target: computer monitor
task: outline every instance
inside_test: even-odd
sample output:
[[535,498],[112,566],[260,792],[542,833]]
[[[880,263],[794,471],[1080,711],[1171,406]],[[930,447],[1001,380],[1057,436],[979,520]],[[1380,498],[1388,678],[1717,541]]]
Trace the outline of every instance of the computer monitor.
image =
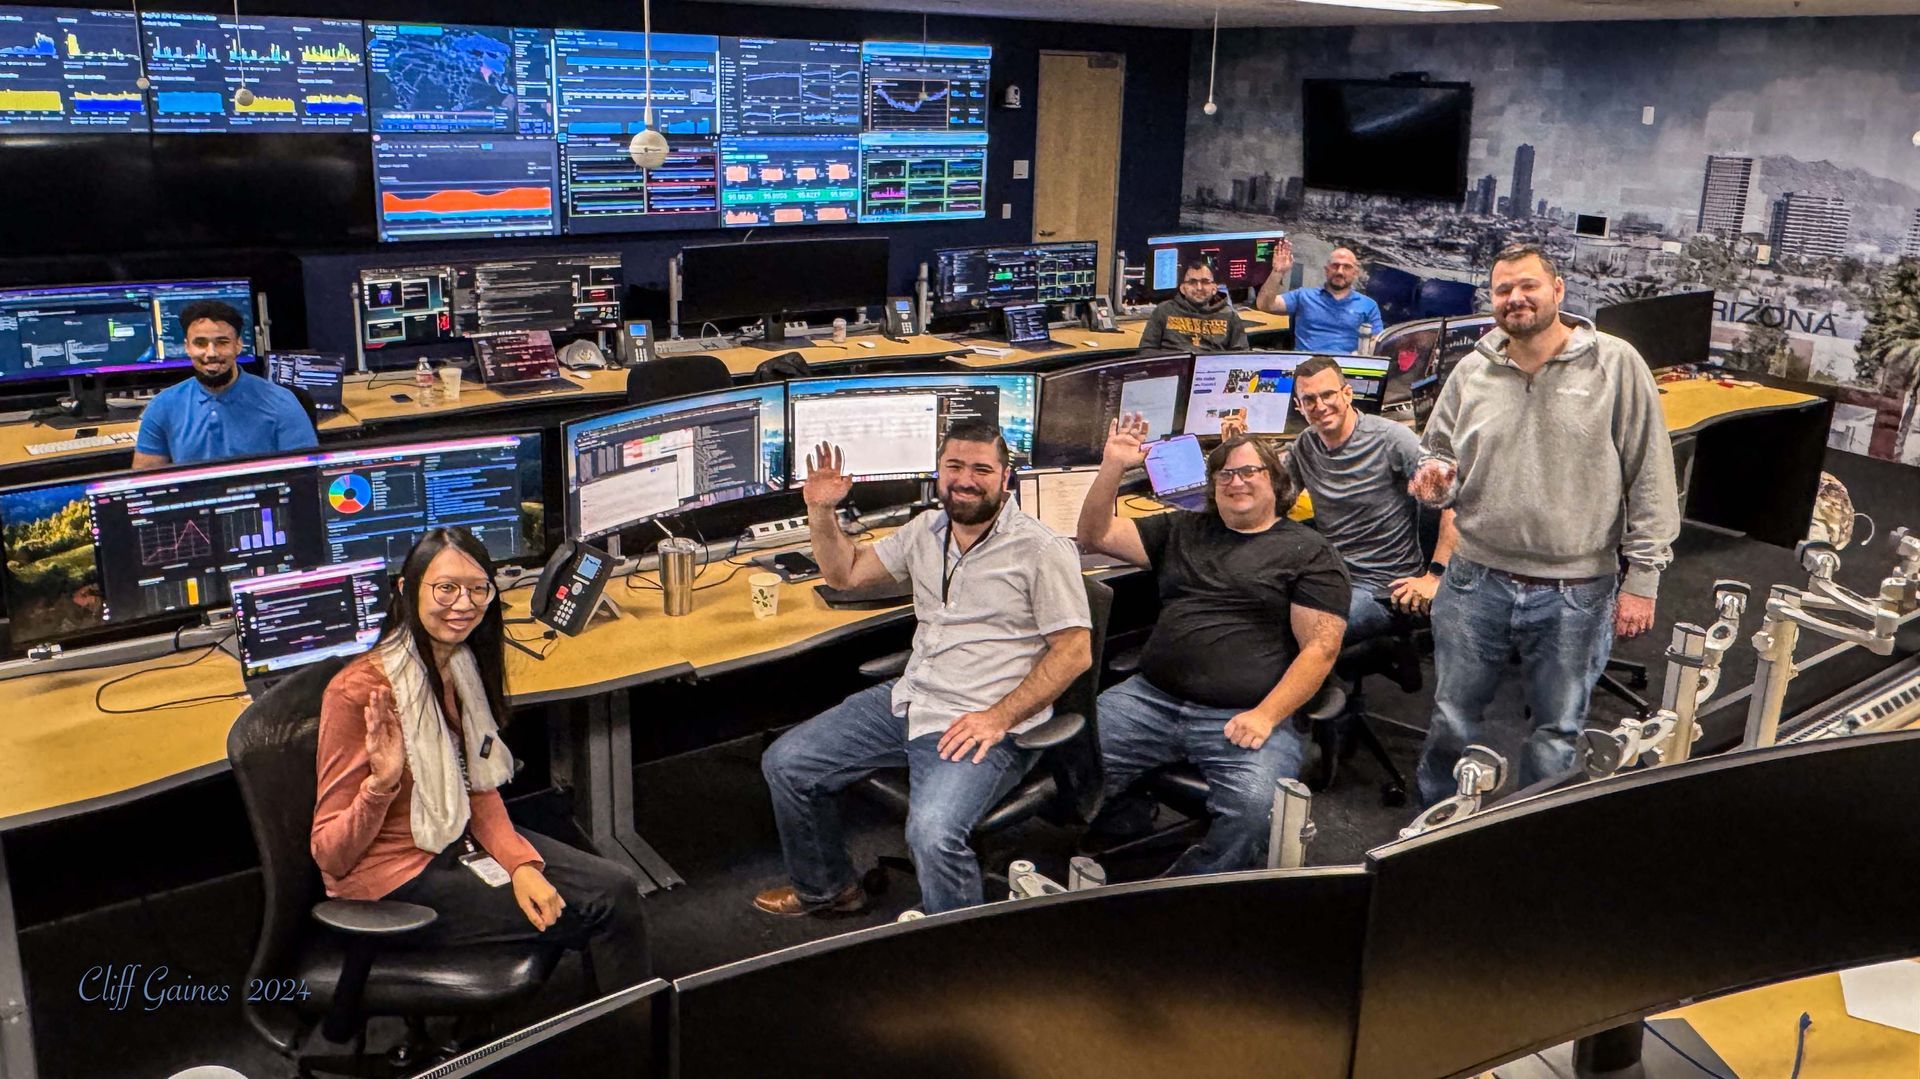
[[245,278],[196,281],[129,282],[85,285],[0,289],[0,383],[190,367],[178,315],[197,300],[220,300],[235,308],[242,316],[241,347],[244,356],[254,350],[251,283]]
[[624,276],[621,254],[609,252],[535,256],[470,263],[451,263],[362,269],[356,294],[363,346],[369,350],[409,345],[431,345],[477,334],[521,330],[541,330],[584,334],[618,329]]
[[932,262],[935,275],[932,310],[934,315],[952,315],[986,311],[1011,305],[1032,303],[1061,304],[1091,300],[1097,287],[1098,243],[1094,241],[1067,242],[938,249]]
[[348,359],[342,354],[309,352],[274,352],[265,357],[268,377],[278,385],[304,391],[318,411],[325,413],[337,413],[343,408],[343,382]]
[[277,676],[306,665],[336,657],[356,655],[376,644],[391,592],[388,569],[382,559],[364,559],[336,565],[233,580],[231,589],[239,655],[244,677],[249,680]]
[[1148,287],[1156,293],[1168,293],[1178,288],[1182,264],[1195,259],[1205,259],[1212,268],[1217,285],[1232,292],[1261,287],[1271,272],[1271,259],[1278,242],[1286,236],[1283,230],[1172,235],[1150,237]]
[[[248,13],[243,23],[215,14],[142,11],[138,20],[144,36],[145,74],[151,81],[154,131],[192,133],[216,132],[321,131],[365,132],[369,131],[363,25],[358,19],[289,18]],[[235,100],[235,89],[244,84],[254,97],[245,106]]]
[[1159,439],[1179,429],[1195,362],[1190,354],[1121,359],[1089,364],[1042,377],[1040,423],[1035,439],[1034,458],[1037,465],[1052,466],[1095,464],[1101,459],[1110,423],[1123,413],[1139,413],[1148,421],[1148,439]]
[[704,322],[751,318],[766,319],[770,340],[783,337],[783,315],[838,310],[881,304],[887,295],[889,242],[884,236],[705,245],[682,248],[680,255],[680,291],[678,321],[683,328]]
[[670,514],[784,489],[787,477],[786,384],[773,383],[663,400],[565,424],[561,436],[567,499],[567,535],[574,540],[592,540]]
[[312,467],[304,457],[287,457],[110,477],[86,485],[85,496],[98,574],[98,621],[105,626],[135,623],[229,604],[228,578],[273,574],[329,561],[319,538],[319,498]]
[[1231,419],[1243,424],[1247,433],[1258,435],[1280,435],[1286,432],[1291,410],[1294,368],[1310,354],[1286,352],[1201,354],[1195,357],[1182,432],[1205,437],[1219,437],[1223,420]]
[[1037,376],[1029,374],[919,374],[911,375],[878,375],[794,380],[788,383],[789,437],[794,450],[790,469],[792,486],[802,486],[807,475],[806,458],[821,442],[831,443],[844,452],[846,473],[855,480],[921,479],[935,476],[939,441],[950,424],[978,418],[999,425],[1017,468],[1031,460],[1038,396]]
[[1593,321],[1598,330],[1622,338],[1634,346],[1649,367],[1657,369],[1679,365],[1705,363],[1709,357],[1714,310],[1715,295],[1710,289],[1652,298],[1600,307]]
[[1047,316],[1047,304],[1031,303],[1010,304],[1001,308],[1007,341],[1011,346],[1018,347],[1049,344],[1051,339]]
[[465,437],[376,447],[358,447],[319,453],[306,458],[315,475],[317,522],[322,556],[312,561],[337,563],[377,557],[396,569],[422,533],[434,527],[465,527],[483,542],[496,562],[537,558],[545,549],[540,439],[539,433]]

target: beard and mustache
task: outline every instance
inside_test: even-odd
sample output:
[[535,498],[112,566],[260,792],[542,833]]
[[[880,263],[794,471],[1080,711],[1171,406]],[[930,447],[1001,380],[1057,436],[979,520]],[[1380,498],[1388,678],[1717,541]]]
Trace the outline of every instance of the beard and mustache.
[[[939,500],[950,520],[958,524],[970,526],[985,523],[997,515],[1006,496],[1005,490],[991,490],[970,485],[953,485],[939,493]],[[971,499],[964,501],[955,500],[955,494],[972,495]]]
[[234,381],[239,370],[237,361],[228,365],[223,373],[211,376],[201,370],[197,365],[194,369],[194,377],[207,389],[221,389]]
[[1509,306],[1502,308],[1497,317],[1497,324],[1513,338],[1526,338],[1536,335],[1555,323],[1558,319],[1557,309],[1550,313],[1531,304]]

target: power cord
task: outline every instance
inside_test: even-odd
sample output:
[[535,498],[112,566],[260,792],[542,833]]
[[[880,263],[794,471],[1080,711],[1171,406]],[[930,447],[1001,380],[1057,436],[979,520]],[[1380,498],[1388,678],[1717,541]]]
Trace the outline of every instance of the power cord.
[[[210,644],[197,656],[188,661],[129,672],[101,683],[96,689],[94,700],[96,711],[111,715],[130,715],[198,704],[239,698],[247,695],[245,691],[191,697],[130,709],[109,708],[102,703],[105,692],[112,687],[140,676],[160,671],[183,669],[200,663],[219,649],[221,644],[233,637],[234,633],[229,633]],[[177,646],[178,634],[176,630],[175,638]]]
[[1144,512],[1155,512],[1166,507],[1160,503],[1142,498],[1137,495],[1125,495],[1122,500],[1122,504],[1130,508]]
[[1797,1022],[1796,1046],[1794,1063],[1790,1079],[1799,1079],[1804,1058],[1808,1030],[1813,1023],[1809,1012],[1803,1012]]

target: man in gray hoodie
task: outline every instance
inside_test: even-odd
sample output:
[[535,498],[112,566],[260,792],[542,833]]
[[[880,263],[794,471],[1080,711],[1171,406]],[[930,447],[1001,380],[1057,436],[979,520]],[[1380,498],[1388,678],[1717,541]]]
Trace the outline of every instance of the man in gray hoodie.
[[1419,795],[1428,806],[1454,793],[1451,768],[1494,697],[1513,651],[1521,656],[1533,727],[1518,774],[1521,787],[1572,768],[1594,683],[1605,666],[1614,636],[1635,636],[1651,628],[1660,573],[1670,561],[1680,521],[1671,448],[1655,381],[1633,346],[1618,338],[1560,319],[1565,284],[1543,250],[1514,244],[1495,256],[1490,286],[1496,326],[1451,373],[1425,430],[1422,459],[1408,490],[1425,503],[1454,508],[1459,543],[1432,606],[1436,674],[1435,709],[1418,771]]
[[1239,351],[1249,347],[1245,324],[1231,305],[1229,298],[1218,290],[1211,266],[1206,260],[1195,259],[1183,264],[1178,296],[1156,306],[1147,319],[1139,345],[1141,349],[1168,348],[1200,352]]

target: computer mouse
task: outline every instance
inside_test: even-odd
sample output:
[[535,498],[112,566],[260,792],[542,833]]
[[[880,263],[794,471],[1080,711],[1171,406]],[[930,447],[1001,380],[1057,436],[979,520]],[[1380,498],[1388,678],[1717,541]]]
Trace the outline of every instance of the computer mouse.
[[873,349],[877,347],[876,343],[869,341],[860,341],[858,345],[869,349]]
[[583,370],[568,370],[567,374],[576,379],[582,381],[591,381],[591,376],[590,372]]

